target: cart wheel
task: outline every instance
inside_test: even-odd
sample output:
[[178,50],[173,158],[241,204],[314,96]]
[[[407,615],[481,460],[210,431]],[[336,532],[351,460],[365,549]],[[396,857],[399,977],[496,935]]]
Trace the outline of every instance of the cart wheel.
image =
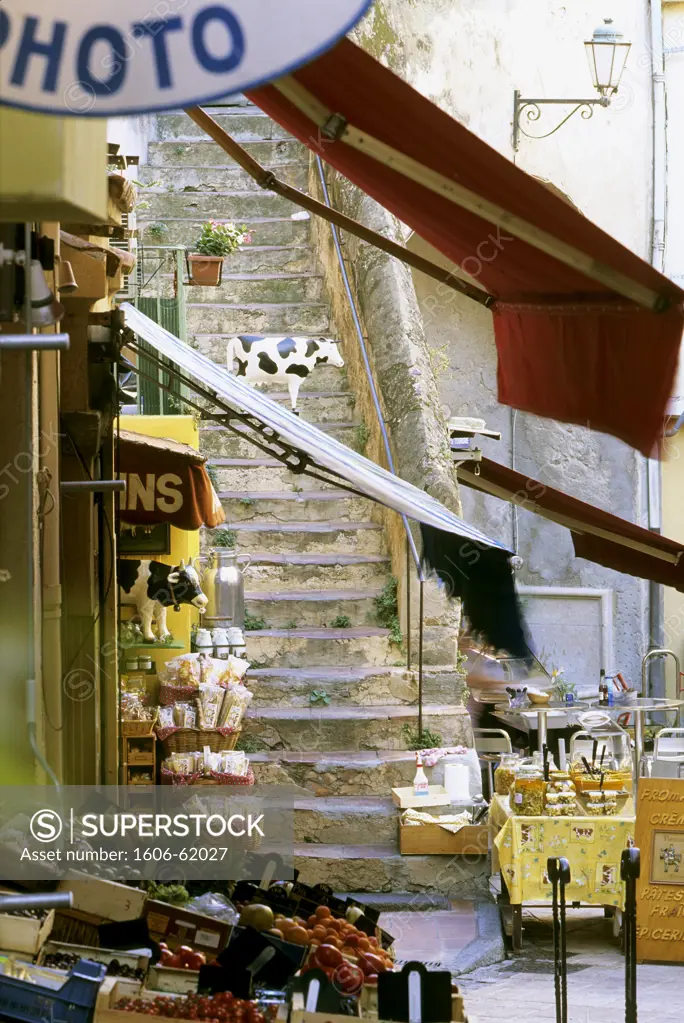
[[512,933],[511,937],[512,943],[512,947],[514,951],[520,951],[523,945],[522,928],[522,905],[511,905],[512,915]]

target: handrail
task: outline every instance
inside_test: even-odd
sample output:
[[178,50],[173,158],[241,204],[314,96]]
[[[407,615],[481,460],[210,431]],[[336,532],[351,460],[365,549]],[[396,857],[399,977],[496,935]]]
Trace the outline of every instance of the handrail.
[[[338,227],[335,223],[330,222],[331,231],[344,286],[358,341],[382,439],[389,470],[393,475],[397,475],[386,426],[384,419],[355,300],[352,292],[341,246]],[[425,578],[415,541],[405,514],[400,512],[406,536],[407,550],[407,671],[411,671],[412,654],[411,633],[411,615],[410,608],[411,598],[409,553],[413,559],[419,583],[419,641],[418,664],[418,734],[421,738],[423,731],[423,649],[424,627],[424,588]],[[315,155],[324,202],[329,209],[333,209],[320,155]]]

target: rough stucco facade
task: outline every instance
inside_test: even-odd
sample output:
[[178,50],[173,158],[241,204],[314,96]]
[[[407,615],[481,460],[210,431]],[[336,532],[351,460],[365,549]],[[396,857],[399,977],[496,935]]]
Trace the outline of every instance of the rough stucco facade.
[[[641,0],[597,6],[588,2],[572,5],[544,0],[421,0],[379,0],[355,36],[362,45],[493,146],[533,174],[559,187],[580,210],[647,260],[651,245],[652,123],[648,4]],[[477,415],[502,434],[501,442],[483,441],[485,454],[633,521],[646,524],[645,460],[620,442],[586,428],[570,427],[500,406],[496,396],[496,358],[490,314],[416,272],[414,283],[444,415]],[[549,667],[561,667],[587,685],[597,683],[599,668],[622,669],[631,679],[639,678],[639,662],[647,646],[648,584],[574,558],[569,532],[522,510],[515,517],[509,505],[461,488],[464,516],[491,534],[516,546],[525,564],[519,574],[532,631]],[[632,47],[620,92],[609,109],[597,108],[591,121],[575,118],[548,139],[534,141],[523,138],[516,155],[511,138],[514,89],[533,97],[594,96],[583,46],[601,20],[611,16]],[[544,108],[538,132],[554,127],[557,108]],[[442,258],[415,236],[408,245],[435,260]],[[545,588],[563,588],[564,593],[549,593]]]

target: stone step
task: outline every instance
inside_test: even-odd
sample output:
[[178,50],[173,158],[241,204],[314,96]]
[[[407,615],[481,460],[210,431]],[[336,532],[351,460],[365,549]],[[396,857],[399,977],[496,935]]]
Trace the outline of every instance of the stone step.
[[330,627],[334,619],[340,616],[346,617],[354,625],[378,625],[378,620],[374,600],[382,591],[381,585],[358,590],[324,589],[315,591],[297,590],[275,590],[271,592],[255,593],[248,591],[245,595],[248,612],[254,617],[263,619],[274,628]]
[[[192,294],[193,300],[199,303],[226,302],[239,304],[268,303],[319,303],[324,299],[322,274],[312,272],[251,274],[232,272],[232,263],[229,259],[225,265],[221,286],[217,288],[194,287]],[[169,278],[167,284],[172,295],[173,279]]]
[[386,581],[389,568],[389,558],[381,554],[344,554],[337,552],[326,554],[288,552],[280,554],[254,554],[245,583],[253,595],[283,589],[302,589],[315,591],[324,588],[355,589],[378,586],[382,587]]
[[[302,492],[304,481],[301,474],[294,473],[276,459],[261,456],[258,449],[254,449],[256,457],[250,458],[222,459],[220,465],[216,465],[217,488],[220,494],[228,491],[273,492],[273,488],[277,487],[283,491]],[[331,483],[317,481],[319,487],[324,490],[331,490],[335,493],[339,493],[339,487]]]
[[[304,384],[298,398],[298,407],[302,420],[319,425],[351,419],[351,411],[355,404],[355,395],[351,392],[344,390],[306,390]],[[268,397],[290,408],[290,401],[289,394],[285,391],[268,392]],[[201,335],[195,335],[195,341],[198,349],[209,343],[208,337]],[[234,335],[229,333],[221,336],[224,344]]]
[[[226,521],[226,528],[235,531],[237,548],[257,553],[280,553],[292,549],[293,545],[310,553],[329,553],[332,549],[339,553],[381,553],[384,549],[384,538],[382,528],[379,524],[369,521],[316,521],[312,518],[306,521],[264,521],[260,519],[240,521],[233,518]],[[246,517],[251,510],[255,516],[259,514],[260,501],[253,501],[250,505],[240,507]],[[235,502],[230,504],[230,511],[234,512],[236,508]],[[310,505],[309,511],[316,506]]]
[[[264,750],[288,749],[300,752],[328,750],[405,750],[410,743],[410,736],[417,732],[418,709],[417,705],[325,706],[316,705],[308,707],[251,707],[243,722],[243,735],[248,736]],[[423,704],[423,728],[439,734],[445,746],[457,745],[465,739],[469,726],[468,712],[461,706]],[[337,637],[328,641],[330,648],[339,644],[338,634],[342,632],[370,633],[371,630],[329,630],[311,630],[312,635],[317,632],[333,634]],[[250,645],[260,633],[250,633],[247,638],[248,648],[252,657]],[[378,634],[373,639],[382,639]]]
[[[416,770],[414,753],[406,750],[394,751],[347,751],[339,749],[335,751],[318,750],[309,752],[281,751],[264,751],[250,752],[250,760],[258,785],[278,784],[294,786],[320,797],[335,796],[379,795],[386,797],[392,788],[411,784]],[[261,673],[262,669],[250,669],[249,676],[254,670]],[[366,668],[368,672],[378,668]],[[283,669],[271,669],[275,672]]]
[[[262,139],[290,139],[291,135],[288,131],[258,109],[243,109],[227,110],[223,109],[214,111],[211,115],[218,124],[238,142],[251,141]],[[207,136],[203,129],[198,125],[185,113],[159,113],[157,117],[157,131],[159,140],[173,140],[184,141],[205,140]]]
[[294,837],[296,843],[333,845],[337,844],[346,845],[362,843],[370,837],[379,844],[391,845],[397,842],[399,811],[390,798],[380,796],[352,797],[299,797],[295,798]]
[[139,191],[141,200],[150,204],[145,209],[145,219],[154,220],[177,219],[181,218],[206,220],[211,219],[233,221],[238,224],[257,218],[288,217],[302,209],[276,193],[262,190],[256,191],[176,191],[144,190]]
[[339,891],[353,888],[357,891],[443,892],[457,898],[479,895],[487,888],[488,856],[468,856],[455,858],[444,856],[400,856],[397,842],[383,845],[320,845],[303,843],[295,845],[295,867],[300,870],[299,880],[307,884],[326,883]]
[[[270,629],[250,632],[246,635],[248,653],[250,661],[264,667],[300,667],[312,664],[331,665],[390,665],[398,658],[397,648],[390,644],[388,630],[369,627],[344,629],[309,629],[287,630]],[[250,569],[250,587],[252,582]]]
[[[180,245],[193,247],[201,233],[204,218],[174,218],[164,217],[159,220],[154,220],[148,217],[138,217],[138,235],[143,241],[146,249],[156,246]],[[255,218],[245,222],[247,229],[252,231],[253,244],[260,246],[283,246],[308,244],[310,236],[310,221],[296,221],[288,217]],[[245,246],[246,251],[250,246]]]
[[[232,254],[226,267],[233,273],[242,273],[246,274],[274,272],[287,273],[306,273],[313,272],[314,264],[313,251],[309,245],[257,245],[251,244]],[[149,244],[145,242],[145,256],[157,260],[164,254],[169,254],[165,244]]]
[[[221,459],[247,457],[256,450],[249,438],[256,435],[246,427],[240,429],[241,437],[218,424],[200,424],[200,441],[202,453],[213,464],[219,465]],[[337,423],[321,424],[320,428],[342,442],[356,449],[355,434],[359,433],[359,424],[350,420]],[[320,366],[315,377],[317,386],[328,381],[328,373],[341,372],[330,367]],[[300,394],[304,394],[308,381],[304,381]],[[268,386],[260,388],[269,394]]]
[[277,334],[297,333],[319,335],[327,334],[330,326],[329,306],[324,303],[295,303],[229,304],[187,302],[188,333],[196,335],[225,333],[229,336],[242,333]]
[[[370,500],[349,496],[342,492],[307,489],[299,493],[286,491],[274,492],[245,491],[225,492],[222,501],[227,517],[236,529],[255,529],[258,533],[283,535],[283,531],[292,524],[298,534],[308,523],[300,521],[305,514],[313,527],[321,524],[325,527],[329,521],[340,524],[339,528],[327,529],[317,532],[315,542],[328,552],[337,543],[343,543],[346,538],[335,535],[341,531],[358,529],[365,529],[375,524],[369,522],[375,506]],[[287,534],[290,538],[284,548],[278,546],[280,536],[276,535],[253,538],[256,544],[264,543],[266,552],[273,550],[281,553],[292,548],[292,536]],[[363,538],[347,538],[356,550],[358,543],[364,544]],[[375,540],[371,550],[376,551]]]
[[[198,191],[234,191],[261,193],[262,189],[250,175],[236,164],[225,166],[190,165],[179,161],[179,165],[166,164],[163,168],[163,180],[160,166],[149,164],[139,167],[137,174],[138,179],[147,189],[159,191],[165,194]],[[289,162],[270,163],[269,168],[280,181],[306,192],[308,182],[308,168],[306,164]]]
[[[177,167],[224,168],[235,169],[236,165],[218,144],[204,136],[185,143],[170,139],[150,143],[148,150],[148,164],[155,167]],[[292,137],[272,139],[260,137],[260,141],[248,141],[242,140],[241,145],[253,158],[266,167],[279,166],[285,163],[298,164],[308,168],[309,158],[309,151],[304,145]]]
[[[249,669],[247,685],[254,693],[253,707],[270,706],[311,707],[313,690],[325,693],[333,706],[383,706],[416,704],[418,697],[418,671],[407,672],[405,665],[383,668],[362,666],[355,668],[345,668],[314,666],[298,669]],[[462,687],[457,685],[453,670],[446,666],[442,668],[425,668],[423,680],[424,700],[428,703],[449,703],[462,694]]]

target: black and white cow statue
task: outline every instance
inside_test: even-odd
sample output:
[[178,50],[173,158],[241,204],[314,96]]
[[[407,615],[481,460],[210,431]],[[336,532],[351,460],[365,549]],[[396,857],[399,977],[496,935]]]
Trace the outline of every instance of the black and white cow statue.
[[178,608],[181,603],[195,606],[202,615],[209,601],[201,588],[199,576],[193,564],[185,565],[183,560],[176,566],[170,566],[156,560],[138,560],[121,558],[117,560],[117,571],[120,590],[120,602],[125,605],[134,605],[142,619],[144,640],[152,643],[157,638],[152,631],[152,619],[158,624],[158,640],[164,640],[170,635],[166,619],[166,609],[171,606]]
[[304,337],[241,335],[231,339],[227,346],[227,366],[229,371],[251,383],[261,383],[267,381],[280,381],[288,385],[293,413],[298,414],[297,402],[300,386],[319,365],[327,364],[341,369],[345,364],[338,347],[339,341],[324,338],[312,339]]

